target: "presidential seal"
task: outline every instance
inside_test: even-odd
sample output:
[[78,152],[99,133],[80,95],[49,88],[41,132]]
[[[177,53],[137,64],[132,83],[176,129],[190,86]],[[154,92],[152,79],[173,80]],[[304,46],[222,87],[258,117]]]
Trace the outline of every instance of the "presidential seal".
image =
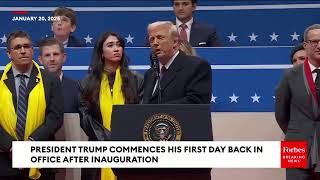
[[143,132],[143,139],[146,141],[180,141],[181,139],[182,132],[181,127],[178,121],[171,115],[165,113],[162,113],[153,115],[149,118],[148,118],[144,125]]

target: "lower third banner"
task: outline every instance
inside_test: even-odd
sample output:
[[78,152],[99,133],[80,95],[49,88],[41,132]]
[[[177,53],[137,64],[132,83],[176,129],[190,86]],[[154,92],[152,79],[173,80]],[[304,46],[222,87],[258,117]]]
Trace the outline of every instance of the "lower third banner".
[[94,142],[74,141],[43,142],[27,141],[15,141],[12,147],[13,168],[29,168],[33,167],[40,168],[103,168],[107,167],[118,168],[304,168],[307,164],[307,143],[302,141],[295,142],[265,141],[170,141],[172,142],[157,141],[145,142],[141,141],[137,142],[115,141]]

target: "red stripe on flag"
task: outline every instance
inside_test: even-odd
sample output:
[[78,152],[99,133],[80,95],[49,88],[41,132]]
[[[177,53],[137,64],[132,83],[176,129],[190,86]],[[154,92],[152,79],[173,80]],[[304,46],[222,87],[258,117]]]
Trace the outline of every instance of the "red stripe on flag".
[[24,11],[14,11],[10,13],[14,14],[28,14],[30,12]]

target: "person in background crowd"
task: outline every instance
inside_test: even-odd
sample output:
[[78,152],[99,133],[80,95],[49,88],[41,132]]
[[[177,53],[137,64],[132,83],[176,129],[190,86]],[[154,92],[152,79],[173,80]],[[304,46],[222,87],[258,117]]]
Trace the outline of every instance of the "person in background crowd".
[[304,61],[306,57],[306,54],[303,44],[300,44],[298,45],[292,49],[292,51],[290,55],[291,62],[294,66],[299,64],[303,64]]
[[54,37],[60,42],[62,43],[64,47],[86,47],[85,43],[80,40],[71,34],[75,32],[77,23],[76,19],[76,15],[75,11],[70,8],[63,7],[59,7],[52,12],[52,16],[56,18],[57,19],[52,22],[51,29],[54,34]]
[[64,50],[64,48],[61,42],[60,43],[57,39],[50,37],[52,38],[46,38],[42,40],[39,44],[39,56],[38,58],[39,60],[46,70],[53,73],[57,75],[62,83],[63,94],[64,98],[64,113],[78,113],[79,104],[78,99],[79,90],[78,86],[78,82],[67,77],[63,74],[62,67],[65,61],[67,56]]
[[196,50],[191,46],[189,42],[182,40],[181,42],[180,40],[180,45],[179,50],[183,51],[186,55],[195,56],[197,56]]
[[193,13],[196,9],[197,5],[197,0],[172,0],[173,10],[175,14],[176,18],[175,23],[179,33],[181,40],[183,40],[187,41],[194,47],[213,47],[222,46],[222,45],[219,39],[215,28],[207,24],[201,23],[197,21],[193,18]]

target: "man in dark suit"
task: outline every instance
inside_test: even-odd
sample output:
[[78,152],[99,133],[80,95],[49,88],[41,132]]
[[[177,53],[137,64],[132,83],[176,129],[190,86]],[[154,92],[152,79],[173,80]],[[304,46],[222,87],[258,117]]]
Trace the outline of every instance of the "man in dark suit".
[[63,45],[56,39],[54,38],[46,38],[41,41],[39,45],[39,56],[38,58],[40,62],[44,65],[45,69],[49,71],[50,72],[55,73],[60,79],[62,83],[63,94],[64,98],[64,112],[67,113],[78,113],[78,105],[79,107],[78,98],[78,94],[79,92],[78,87],[78,83],[75,81],[65,76],[64,75],[62,71],[62,67],[66,59],[66,56]]
[[[212,79],[211,69],[208,62],[197,57],[187,55],[180,51],[179,50],[179,34],[174,24],[170,21],[154,22],[148,26],[149,41],[153,52],[156,56],[159,63],[160,81],[161,91],[159,90],[157,76],[154,69],[150,69],[145,73],[143,101],[144,104],[209,104],[211,99]],[[136,179],[164,179],[169,180],[173,179],[177,180],[184,179],[195,179],[210,180],[210,170],[206,169],[192,170],[185,171],[186,170],[180,170],[164,172],[157,174],[150,175],[146,174],[136,177]],[[161,93],[161,99],[158,97]]]
[[304,33],[304,46],[307,57],[303,64],[297,65],[287,70],[276,91],[275,114],[276,119],[285,136],[285,140],[294,141],[294,140],[299,141],[300,140],[308,142],[308,165],[307,169],[287,169],[286,174],[288,180],[311,180],[319,179],[320,166],[319,162],[320,124],[319,97],[320,93],[320,52],[320,26],[318,23],[307,28]]
[[179,35],[174,25],[170,22],[157,22],[153,23],[148,26],[149,39],[152,50],[156,55],[159,61],[159,65],[161,78],[161,88],[162,98],[161,102],[158,102],[159,91],[156,84],[157,84],[156,73],[154,73],[153,69],[149,69],[145,74],[143,103],[155,104],[162,103],[173,104],[171,103],[184,104],[210,104],[212,84],[211,69],[207,61],[205,61],[197,57],[192,56],[188,56],[181,51],[179,51]]
[[221,46],[221,42],[220,42],[215,28],[207,24],[201,23],[193,19],[193,13],[196,9],[197,4],[197,0],[172,0],[173,8],[173,10],[176,16],[176,21],[175,23],[180,35],[181,39],[184,40],[188,41],[193,47],[214,47]]
[[62,43],[64,47],[86,47],[85,43],[80,40],[71,34],[76,31],[76,16],[75,11],[69,8],[63,7],[59,7],[52,12],[52,16],[56,18],[56,20],[52,22],[52,24],[51,29],[54,34],[54,36],[58,41]]
[[[49,141],[54,140],[54,133],[61,127],[63,119],[63,104],[61,84],[58,78],[52,74],[40,69],[38,65],[32,61],[33,55],[33,50],[31,38],[25,31],[15,31],[8,36],[7,43],[7,54],[11,61],[10,63],[6,65],[5,70],[1,73],[0,90],[1,101],[0,102],[0,165],[0,180],[10,179],[11,180],[24,180],[30,178],[29,169],[16,169],[12,168],[11,151],[12,141],[20,140],[25,141],[29,140],[33,141]],[[41,176],[40,179],[47,180],[54,180],[54,171],[51,169],[40,169]],[[35,174],[30,175],[37,179],[39,174]]]
[[[62,83],[62,88],[64,103],[64,113],[78,113],[78,109],[79,105],[78,100],[78,95],[79,91],[77,82],[65,76],[62,71],[62,67],[66,59],[66,54],[63,46],[57,39],[50,37],[52,38],[47,38],[42,40],[39,44],[39,55],[38,60],[44,65],[45,69],[57,75]],[[79,131],[76,131],[74,122],[69,121],[65,121],[63,126],[56,134],[56,139],[60,141],[68,140],[68,135],[72,134],[77,136]],[[56,175],[56,179],[64,179],[67,173],[71,169],[59,169]],[[75,131],[70,132],[66,131],[72,127]]]

